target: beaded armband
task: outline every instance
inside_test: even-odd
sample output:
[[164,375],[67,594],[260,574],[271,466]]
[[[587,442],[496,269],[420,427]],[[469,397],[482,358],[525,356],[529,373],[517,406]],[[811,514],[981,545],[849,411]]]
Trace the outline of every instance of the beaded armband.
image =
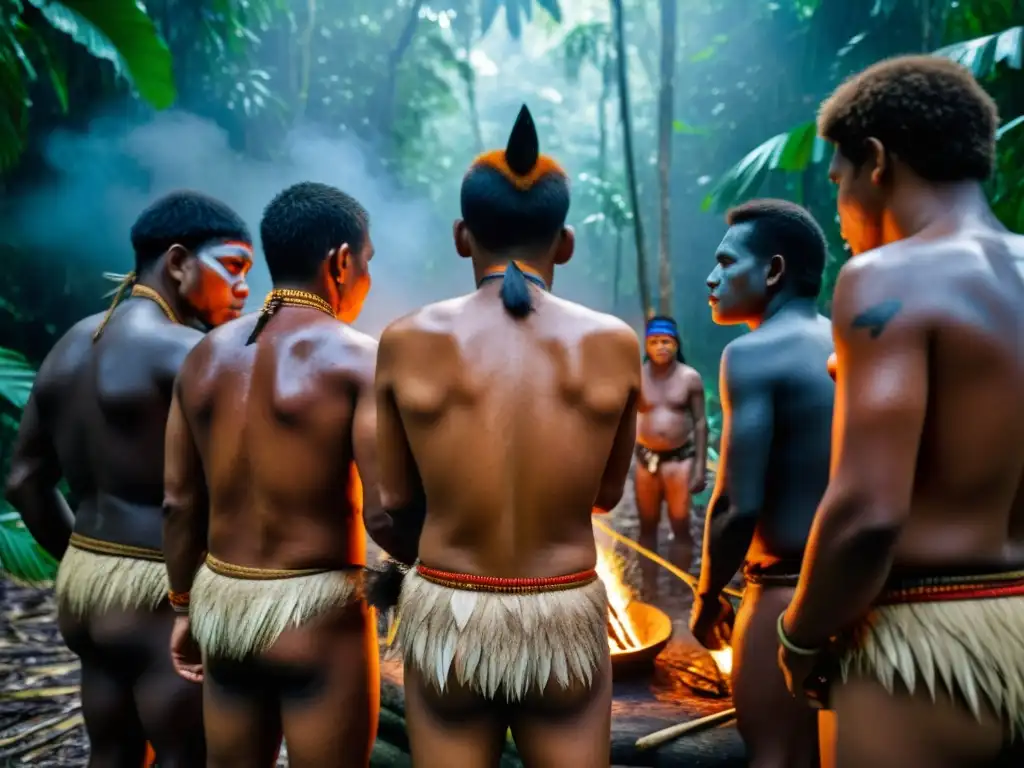
[[170,590],[168,594],[168,599],[175,613],[188,615],[190,606],[190,592],[178,593]]

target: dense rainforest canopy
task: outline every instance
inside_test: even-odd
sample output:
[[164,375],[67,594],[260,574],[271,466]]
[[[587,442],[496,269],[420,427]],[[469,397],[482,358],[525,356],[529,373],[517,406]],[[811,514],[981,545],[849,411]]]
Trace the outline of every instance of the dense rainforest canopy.
[[[813,129],[817,105],[844,76],[890,54],[926,51],[963,62],[997,100],[1001,115],[998,170],[987,187],[997,216],[1010,228],[1024,233],[1024,5],[1013,0],[230,0],[0,0],[0,468],[4,473],[36,365],[72,322],[103,307],[110,285],[102,274],[130,268],[127,228],[146,201],[174,186],[196,187],[226,199],[255,225],[260,209],[278,189],[305,176],[333,182],[362,198],[376,222],[375,296],[362,323],[372,333],[400,312],[470,286],[449,245],[461,173],[476,151],[503,143],[519,103],[528,102],[540,127],[544,149],[558,157],[572,173],[579,252],[555,287],[560,293],[640,323],[654,309],[677,316],[687,356],[706,379],[713,431],[718,421],[716,386],[720,349],[737,331],[711,325],[703,284],[724,226],[721,211],[757,194],[785,197],[807,205],[827,230],[832,252],[820,304],[826,313],[835,276],[845,257],[835,220],[834,192],[826,177],[827,150]],[[43,581],[53,572],[10,508],[0,505],[0,566],[17,578]],[[265,273],[255,273],[253,302],[269,286]]]

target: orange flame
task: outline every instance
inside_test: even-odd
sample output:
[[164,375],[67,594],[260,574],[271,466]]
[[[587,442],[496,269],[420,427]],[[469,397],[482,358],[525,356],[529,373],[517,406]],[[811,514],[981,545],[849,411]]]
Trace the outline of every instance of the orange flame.
[[609,601],[609,642],[612,653],[629,651],[637,649],[643,645],[628,612],[628,608],[633,599],[633,592],[621,577],[621,561],[616,559],[610,550],[599,546],[596,568],[599,577],[605,585]]

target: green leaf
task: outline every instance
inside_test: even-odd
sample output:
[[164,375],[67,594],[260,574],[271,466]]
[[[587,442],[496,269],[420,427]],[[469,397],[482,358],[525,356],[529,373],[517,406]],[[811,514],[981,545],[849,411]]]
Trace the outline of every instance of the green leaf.
[[522,22],[520,16],[522,10],[519,5],[518,0],[504,0],[506,23],[509,34],[512,38],[517,40],[521,37],[522,31]]
[[17,583],[29,586],[49,586],[57,574],[58,563],[38,545],[25,526],[17,512],[5,502],[0,502],[0,573]]
[[537,5],[548,13],[555,22],[560,24],[563,18],[560,6],[559,0],[537,0]]
[[0,347],[0,399],[5,400],[12,406],[20,411],[24,408],[28,401],[36,373],[25,357],[14,350]]
[[999,33],[953,44],[935,51],[933,55],[945,57],[957,62],[970,69],[977,79],[984,79],[995,73],[997,64],[1004,63],[1010,67],[1018,70],[1024,68],[1024,27],[1017,26],[1006,29]]
[[769,172],[776,170],[794,172],[804,171],[812,162],[820,162],[825,154],[826,143],[816,136],[816,126],[814,121],[809,121],[788,132],[776,135],[753,150],[719,179],[702,203],[702,210],[706,211],[712,208],[721,211],[755,195]]
[[493,24],[497,14],[502,5],[502,0],[481,0],[480,21],[481,26],[480,33],[481,37],[485,35]]
[[1024,123],[1024,115],[1021,115],[1002,125],[996,132],[996,139],[998,140],[1008,133]]
[[677,119],[678,120],[673,120],[672,126],[675,133],[686,135],[705,135],[709,132],[705,129],[699,128],[691,125],[685,121]]
[[39,8],[52,26],[67,34],[97,57],[111,61],[119,73],[127,77],[143,99],[158,109],[170,108],[176,97],[171,55],[154,24],[140,4],[132,0],[63,0],[59,2],[48,2],[44,0],[29,0],[32,4]]

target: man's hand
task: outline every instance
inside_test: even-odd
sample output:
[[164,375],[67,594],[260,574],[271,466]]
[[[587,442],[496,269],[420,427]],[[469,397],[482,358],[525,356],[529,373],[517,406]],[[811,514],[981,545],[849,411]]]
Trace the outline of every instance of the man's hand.
[[720,595],[715,599],[706,599],[699,596],[695,596],[691,614],[690,629],[695,638],[701,645],[709,650],[720,650],[729,646],[731,641],[731,636],[735,615],[731,603],[724,597]]
[[821,661],[821,654],[812,656],[795,654],[780,644],[778,655],[778,663],[784,677],[788,689],[795,698],[813,708],[818,709],[824,708],[824,704],[815,694],[818,690],[816,669]]
[[837,373],[837,355],[834,351],[827,360],[827,369],[829,374],[833,381],[836,381]]
[[198,645],[191,634],[189,617],[185,615],[175,617],[171,638],[171,652],[172,662],[176,672],[185,680],[196,683],[203,683],[203,670],[201,653]]
[[691,475],[689,485],[690,494],[698,494],[705,490],[707,483],[707,472],[705,467],[697,466]]
[[798,653],[785,642],[782,635],[785,630],[784,623],[780,618],[780,645],[778,653],[778,664],[790,693],[798,700],[815,709],[825,708],[827,702],[823,700],[826,694],[828,682],[820,675],[823,658],[822,651]]

